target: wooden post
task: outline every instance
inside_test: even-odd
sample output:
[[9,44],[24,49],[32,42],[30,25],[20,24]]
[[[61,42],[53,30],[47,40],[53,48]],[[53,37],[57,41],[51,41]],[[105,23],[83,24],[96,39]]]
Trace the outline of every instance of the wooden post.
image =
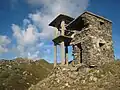
[[57,63],[57,45],[54,44],[54,67],[56,67]]
[[[54,67],[56,67],[57,63],[57,46],[54,42]],[[58,29],[56,27],[54,33],[54,38],[56,38],[58,33]]]
[[66,58],[65,57],[67,67],[68,65],[68,46],[66,46],[65,49],[65,56]]
[[[64,65],[65,63],[65,47],[64,42],[63,40],[60,44],[61,48],[61,57],[62,63],[60,64]],[[65,25],[65,21],[62,21],[61,24],[61,35],[65,36],[64,35]]]
[[61,42],[60,47],[61,45],[61,57],[62,63],[60,64],[64,65],[65,63],[65,51],[64,42]]

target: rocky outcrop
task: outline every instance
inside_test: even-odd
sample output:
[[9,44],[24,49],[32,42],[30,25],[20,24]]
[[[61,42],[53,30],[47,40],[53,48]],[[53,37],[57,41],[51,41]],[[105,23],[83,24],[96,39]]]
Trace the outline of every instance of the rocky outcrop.
[[33,86],[30,86],[32,87],[28,89],[31,90],[120,90],[120,69],[120,62],[113,62],[98,68],[90,68],[84,65],[76,65],[75,67],[69,66],[70,67],[61,66],[57,66],[47,78],[42,81],[40,81],[37,85]]

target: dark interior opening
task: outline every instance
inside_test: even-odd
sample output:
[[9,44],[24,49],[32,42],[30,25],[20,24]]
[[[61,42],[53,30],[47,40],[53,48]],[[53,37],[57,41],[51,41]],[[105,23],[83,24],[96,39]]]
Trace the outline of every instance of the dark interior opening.
[[89,66],[89,68],[96,68],[98,66]]
[[105,45],[105,43],[99,43],[100,48],[101,47]]
[[77,45],[79,49],[79,53],[80,57],[79,56],[80,60],[80,63],[82,63],[82,47],[80,42],[78,45]]
[[100,25],[103,25],[104,23],[105,22],[100,22]]

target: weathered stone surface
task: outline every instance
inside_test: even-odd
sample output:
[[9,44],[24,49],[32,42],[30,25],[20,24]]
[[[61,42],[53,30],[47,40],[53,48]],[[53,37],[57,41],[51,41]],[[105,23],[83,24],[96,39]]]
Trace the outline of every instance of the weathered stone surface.
[[[113,70],[108,67],[106,68],[102,68],[107,61],[107,64],[113,61],[114,61],[114,57],[112,37],[112,23],[102,17],[86,12],[82,14],[77,21],[73,23],[73,28],[77,28],[73,31],[75,32],[70,43],[71,44],[73,48],[73,52],[74,60],[73,59],[74,64],[72,65],[64,65],[55,67],[52,73],[44,80],[40,82],[36,85],[28,89],[31,90],[120,90],[119,85],[120,84],[119,75],[116,76],[116,74]],[[117,89],[116,86],[114,89],[114,83],[117,85]],[[66,40],[64,41],[67,41],[63,43],[65,43],[68,41]],[[115,68],[117,68],[116,65]],[[115,81],[116,79],[117,81],[117,82]],[[65,48],[60,48],[63,49]]]
[[[107,63],[105,62],[110,62],[114,60],[113,44],[112,39],[112,22],[106,19],[101,16],[96,15],[90,12],[84,12],[84,13],[80,15],[80,16],[69,23],[68,24],[65,18],[63,19],[64,21],[60,20],[62,19],[60,18],[57,19],[61,21],[61,29],[59,26],[58,31],[60,31],[60,35],[67,38],[59,38],[59,36],[57,36],[58,38],[55,42],[54,40],[54,44],[59,43],[56,45],[62,45],[61,50],[61,55],[62,65],[68,64],[68,51],[67,49],[65,53],[65,46],[67,47],[70,45],[72,45],[73,49],[74,64],[78,64],[82,63],[93,67],[98,66],[102,66],[100,65]],[[56,51],[55,53],[55,67],[56,65]],[[57,24],[57,21],[56,23],[53,24]],[[59,41],[61,42],[58,42]]]
[[[105,63],[108,62],[113,61],[114,59],[113,45],[112,38],[112,26],[111,22],[107,21],[107,20],[96,16],[88,13],[84,13],[81,17],[82,17],[84,21],[84,24],[83,28],[80,29],[80,31],[77,31],[71,43],[75,46],[72,47],[74,48],[73,51],[75,58],[76,61],[86,64],[90,66],[92,65],[96,66],[100,66]],[[77,46],[80,45],[80,47]],[[88,25],[85,25],[86,24]]]
[[[80,65],[75,67],[69,66],[70,67],[64,66],[58,66],[54,68],[53,72],[49,75],[47,79],[44,80],[39,83],[39,89],[38,88],[38,86],[32,86],[34,87],[34,90],[41,90],[45,89],[46,90],[61,90],[65,89],[66,90],[70,90],[65,88],[71,88],[71,85],[77,83],[79,83],[80,77],[84,77],[81,75],[84,75],[90,71],[84,70],[85,71],[87,72],[82,72],[81,73],[80,68],[82,71],[82,69],[86,69],[87,68],[83,68],[82,64],[80,67]],[[29,90],[33,90],[31,87]],[[77,70],[78,68],[79,70]],[[37,89],[35,88],[37,87]]]
[[42,81],[41,81],[36,85],[35,85],[28,89],[31,90],[120,90],[120,69],[119,71],[120,67],[120,62],[109,62],[111,63],[106,63],[106,65],[101,66],[101,69],[100,67],[94,68],[89,68],[89,71],[87,66],[86,68],[84,65],[79,66],[81,65],[79,65],[75,66],[75,69],[77,66],[77,71],[73,69],[70,67],[58,66],[55,68],[54,69],[48,77]]

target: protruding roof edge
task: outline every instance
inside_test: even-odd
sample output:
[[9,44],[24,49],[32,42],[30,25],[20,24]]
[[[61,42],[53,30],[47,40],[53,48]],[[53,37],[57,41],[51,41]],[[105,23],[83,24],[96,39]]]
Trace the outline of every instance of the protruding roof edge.
[[71,22],[71,21],[75,19],[71,17],[63,14],[59,14],[49,25],[50,26],[56,27],[59,26],[61,21],[64,20],[68,23],[67,24]]

